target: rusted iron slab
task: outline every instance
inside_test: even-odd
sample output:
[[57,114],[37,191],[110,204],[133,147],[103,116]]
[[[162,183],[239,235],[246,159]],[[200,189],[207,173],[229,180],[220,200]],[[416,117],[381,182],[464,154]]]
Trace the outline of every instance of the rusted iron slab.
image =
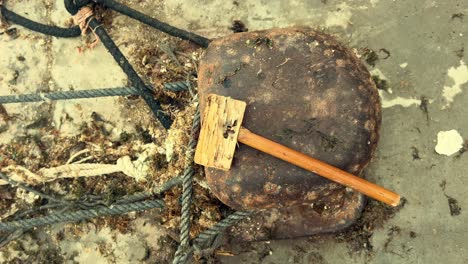
[[270,209],[264,210],[255,214],[229,229],[226,234],[227,242],[231,243],[245,241],[260,241],[295,238],[319,234],[339,231],[353,224],[360,214],[363,208],[365,197],[356,192],[345,190],[339,190],[333,194],[320,200],[313,204],[299,205],[288,207]]
[[[203,112],[205,98],[208,94],[213,93],[244,101],[248,104],[244,117],[243,126],[273,140],[354,174],[359,175],[371,159],[377,144],[381,119],[381,108],[377,90],[368,71],[353,52],[336,41],[332,36],[306,28],[289,28],[235,34],[212,41],[201,60],[198,74],[201,108]],[[311,208],[310,204],[332,204],[343,197],[340,193],[346,192],[344,188],[321,177],[241,144],[235,152],[233,163],[229,171],[205,169],[207,180],[213,192],[223,203],[237,210],[265,209],[255,221],[265,223],[274,218],[280,219],[269,227],[270,236],[258,234],[245,236],[246,240],[283,238],[309,235],[319,232],[335,231],[352,223],[359,215],[363,197],[355,192],[341,207],[325,217]]]
[[[203,112],[207,94],[214,93],[230,97],[247,102],[249,106],[245,113],[243,126],[273,140],[354,174],[359,174],[370,160],[378,139],[378,129],[380,125],[381,111],[378,93],[369,73],[353,52],[344,47],[329,35],[304,28],[289,28],[236,34],[212,41],[200,63],[199,80],[200,101]],[[321,196],[325,196],[342,187],[323,178],[253,149],[241,145],[235,152],[232,168],[228,171],[206,169],[207,180],[216,196],[224,203],[238,210],[276,208],[314,201]]]

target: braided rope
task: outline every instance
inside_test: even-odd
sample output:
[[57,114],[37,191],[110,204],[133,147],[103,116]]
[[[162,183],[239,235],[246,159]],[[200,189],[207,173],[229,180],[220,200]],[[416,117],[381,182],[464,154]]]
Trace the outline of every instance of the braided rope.
[[173,187],[181,184],[182,182],[182,176],[178,176],[169,180],[161,185],[156,187],[150,192],[141,192],[125,196],[119,199],[116,203],[128,203],[137,201],[147,199],[155,195],[158,195],[164,192],[165,192]]
[[200,127],[200,113],[198,107],[194,117],[192,128],[191,136],[187,152],[187,157],[191,164],[184,170],[183,181],[182,208],[180,230],[180,244],[175,254],[173,263],[186,263],[193,252],[199,255],[212,251],[219,246],[220,241],[220,237],[227,228],[235,224],[246,217],[251,215],[253,212],[236,212],[216,224],[211,228],[204,231],[194,240],[193,246],[190,246],[190,207],[192,203],[193,176],[195,172],[193,166],[193,156],[197,141],[196,135]]
[[226,229],[235,224],[246,217],[250,216],[253,212],[247,212],[237,211],[226,218],[217,223],[212,227],[199,234],[197,238],[194,241],[194,247],[195,245],[199,248],[204,248],[208,247],[215,237],[223,233]]
[[67,11],[72,15],[76,15],[77,12],[78,14],[79,9],[91,3],[91,1],[89,0],[64,0],[64,4]]
[[226,229],[252,214],[252,212],[243,212],[239,211],[230,215],[216,224],[212,227],[199,234],[197,238],[193,242],[193,246],[185,249],[184,254],[176,257],[173,263],[187,263],[189,256],[194,253],[199,256],[204,256],[212,253],[221,245],[222,239],[222,235],[226,230]]
[[77,26],[70,28],[65,28],[48,25],[42,24],[31,20],[16,13],[11,11],[6,8],[5,4],[0,5],[0,18],[4,18],[7,22],[11,22],[15,24],[18,24],[33,31],[52,36],[67,38],[77,37],[80,36],[80,30]]
[[189,250],[190,246],[190,209],[192,202],[193,175],[195,174],[194,165],[193,167],[194,150],[196,146],[197,142],[197,135],[200,128],[200,115],[199,108],[197,107],[192,126],[191,135],[188,147],[187,153],[187,157],[189,164],[186,168],[184,172],[182,186],[183,186],[182,203],[181,217],[180,230],[180,244],[177,250],[174,258],[173,263],[185,263],[187,260],[190,254]]
[[119,96],[140,95],[141,93],[137,88],[131,87],[120,87],[116,88],[112,88],[96,89],[86,90],[64,91],[45,93],[24,94],[4,96],[0,96],[0,104],[18,103],[47,101],[56,100],[64,100],[75,99],[92,98],[114,96]]
[[[193,176],[195,172],[193,165],[193,156],[196,143],[196,137],[200,124],[200,114],[197,108],[192,127],[191,137],[187,152],[187,158],[190,162],[181,178],[183,187],[181,225],[180,229],[181,243],[177,251],[174,263],[186,262],[191,253],[200,251],[202,247],[215,247],[214,243],[219,243],[219,237],[227,228],[250,214],[249,212],[236,212],[201,234],[194,241],[194,247],[190,247],[190,207],[192,203],[192,192]],[[77,211],[66,215],[60,214],[52,214],[48,216],[5,223],[0,223],[0,230],[25,230],[37,226],[60,222],[78,221],[96,216],[121,214],[131,211],[148,209],[156,207],[163,207],[162,201],[157,200],[126,204],[115,204],[111,207],[99,206],[93,209]],[[140,79],[98,22],[90,16],[78,21],[83,31],[90,25],[93,32],[103,39],[103,43],[129,77],[130,81],[136,86],[136,94],[142,95],[145,100],[158,118],[166,128],[170,125],[170,120],[162,111],[158,102],[151,98],[150,93]],[[203,46],[208,46],[209,40],[191,33],[180,30],[176,31],[166,24],[150,18],[140,13],[112,0],[106,0],[96,1],[106,3],[114,9],[142,22],[158,28],[163,31],[180,37],[194,41]],[[68,11],[74,16],[81,6],[84,6],[90,0],[64,0]],[[153,193],[136,193],[118,201],[127,202],[149,198]],[[166,90],[177,91],[189,90],[186,83],[181,82],[176,85],[165,85]],[[36,95],[36,99],[29,102],[53,100],[53,96]],[[122,95],[131,95],[129,94],[115,94],[113,95],[104,95],[77,97],[82,98]],[[11,96],[10,100],[18,100],[19,96]],[[74,98],[59,98],[55,100],[66,99],[76,99]],[[179,180],[172,183],[177,184]]]
[[127,76],[131,85],[136,88],[142,93],[140,94],[155,116],[160,122],[164,128],[169,129],[173,121],[168,113],[163,110],[159,101],[154,98],[151,89],[143,81],[115,43],[104,28],[103,28],[101,23],[97,21],[95,17],[89,17],[89,26],[94,33],[98,36],[100,40],[107,50],[117,63]]
[[25,231],[22,229],[17,229],[17,230],[7,235],[0,238],[0,248],[2,248],[10,242],[19,238],[23,235]]
[[99,206],[93,209],[74,211],[76,212],[62,213],[56,213],[41,217],[27,219],[8,222],[0,223],[0,232],[12,232],[18,229],[23,229],[28,230],[36,227],[58,223],[69,222],[74,222],[97,217],[115,215],[119,215],[134,211],[140,211],[155,208],[163,209],[164,205],[163,201],[159,200],[146,200],[148,201],[135,202],[135,203],[110,205],[110,207],[103,206]]
[[36,190],[27,184],[18,182],[15,181],[6,175],[0,172],[0,179],[4,180],[5,181],[9,184],[13,186],[16,186],[27,191],[39,196],[42,198],[58,203],[64,203],[61,200]]
[[[19,230],[26,230],[45,225],[64,222],[73,222],[101,216],[114,215],[118,215],[134,211],[140,211],[155,208],[163,208],[165,204],[160,200],[149,200],[141,202],[136,202],[166,191],[176,185],[180,184],[182,177],[178,176],[155,188],[153,192],[142,192],[122,197],[111,206],[103,206],[100,198],[96,201],[88,203],[85,201],[64,201],[38,191],[26,184],[17,182],[9,178],[6,174],[0,173],[0,177],[12,185],[21,188],[38,195],[43,198],[65,205],[71,206],[75,203],[80,206],[87,209],[74,212],[63,212],[51,214],[47,216],[0,223],[0,232],[16,232]],[[10,241],[10,238],[5,241]]]
[[[114,88],[108,88],[84,90],[63,91],[44,93],[18,94],[16,95],[0,96],[0,104],[23,103],[62,100],[93,98],[116,96],[122,96],[141,95],[141,92],[137,88],[133,87],[118,87]],[[186,81],[179,81],[177,82],[164,83],[165,90],[166,89],[173,92],[188,91],[188,85]]]
[[165,89],[174,92],[178,92],[185,91],[189,90],[189,86],[187,82],[185,81],[181,81],[177,82],[165,83],[164,86]]
[[137,20],[141,22],[159,30],[166,33],[179,38],[191,41],[203,47],[208,47],[210,40],[194,33],[186,31],[182,29],[177,28],[142,13],[116,1],[112,0],[64,0],[65,6],[67,10],[71,15],[75,15],[81,8],[93,2],[105,6],[129,17]]

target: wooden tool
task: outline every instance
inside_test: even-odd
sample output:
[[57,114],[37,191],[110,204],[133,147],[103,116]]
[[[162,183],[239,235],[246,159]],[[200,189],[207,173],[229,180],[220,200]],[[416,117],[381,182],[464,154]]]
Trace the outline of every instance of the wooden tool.
[[231,166],[237,142],[239,142],[288,162],[338,183],[351,188],[368,196],[392,206],[397,206],[400,200],[400,196],[393,192],[335,167],[292,149],[253,133],[241,126],[246,107],[246,103],[238,100],[213,94],[207,96],[207,103],[203,115],[203,121],[199,139],[195,154],[195,162],[198,164],[224,170],[229,170]]

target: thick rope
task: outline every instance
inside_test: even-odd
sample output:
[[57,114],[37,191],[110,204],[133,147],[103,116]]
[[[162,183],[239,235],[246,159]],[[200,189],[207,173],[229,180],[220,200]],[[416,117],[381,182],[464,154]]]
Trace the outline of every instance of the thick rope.
[[66,9],[71,15],[75,15],[80,9],[81,8],[91,3],[91,1],[89,0],[64,0],[64,4]]
[[[14,231],[12,228],[16,225],[16,229],[20,228],[25,230],[43,225],[61,222],[69,222],[69,219],[76,219],[80,218],[79,220],[90,218],[94,211],[98,213],[91,217],[94,217],[105,215],[109,215],[118,214],[119,211],[126,212],[144,210],[138,208],[146,208],[163,207],[163,202],[159,200],[149,201],[149,203],[140,203],[142,204],[135,203],[135,201],[148,198],[153,195],[146,195],[146,193],[139,193],[120,198],[117,203],[109,207],[103,207],[99,197],[97,197],[98,200],[86,205],[86,202],[81,204],[82,201],[72,201],[63,199],[60,199],[36,190],[27,184],[17,182],[0,172],[0,178],[9,182],[12,186],[16,186],[50,201],[64,205],[82,205],[86,208],[88,206],[96,208],[91,208],[73,213],[63,213],[64,216],[57,214],[52,214],[48,216],[23,220],[11,221],[13,222],[0,223],[0,231]],[[161,186],[161,191],[166,191],[174,185],[165,185]],[[148,206],[159,204],[153,207],[148,207]],[[66,216],[66,214],[70,214],[73,216]],[[33,219],[39,219],[37,221]]]
[[[124,96],[141,95],[141,92],[137,88],[131,87],[119,87],[115,88],[108,88],[84,90],[63,91],[44,93],[19,94],[15,95],[0,96],[0,104],[22,103],[33,102],[37,102],[61,100],[84,99],[89,98],[93,98],[117,96]],[[169,91],[176,92],[184,91],[188,90],[188,84],[184,80],[179,82],[172,82],[164,84],[165,89]]]
[[174,92],[188,91],[189,89],[189,84],[186,82],[188,81],[180,81],[178,82],[165,83],[164,85],[164,88],[167,90]]
[[192,202],[193,177],[195,173],[193,160],[194,156],[194,150],[196,146],[197,142],[197,138],[198,132],[200,128],[200,115],[199,108],[197,107],[192,126],[191,134],[186,157],[189,163],[184,172],[182,186],[183,184],[182,203],[181,215],[180,232],[180,244],[175,254],[175,259],[174,257],[173,263],[186,263],[189,256],[190,240],[190,209]]
[[70,13],[70,14],[75,15],[81,7],[85,6],[89,3],[94,2],[105,6],[129,17],[139,21],[152,27],[168,34],[182,39],[191,41],[201,46],[206,48],[209,44],[210,40],[206,38],[191,32],[186,31],[182,29],[177,28],[144,14],[125,5],[120,3],[113,0],[96,0],[92,1],[88,0],[64,0],[65,6]]
[[[27,183],[31,185],[37,185],[64,178],[92,177],[120,172],[139,181],[146,179],[149,174],[151,173],[148,167],[144,165],[144,160],[147,160],[148,155],[152,156],[154,152],[150,151],[144,151],[146,154],[133,161],[131,159],[128,155],[120,157],[115,164],[83,163],[82,161],[89,160],[92,156],[87,157],[80,160],[75,163],[68,162],[64,165],[48,168],[42,168],[34,172],[33,172],[22,166],[16,165],[8,165],[0,170],[10,175],[10,178],[18,182]],[[0,178],[0,185],[10,184],[7,180],[3,182]]]
[[[174,263],[185,263],[193,252],[199,254],[208,249],[218,246],[220,235],[229,227],[250,214],[250,212],[236,212],[199,235],[194,241],[194,246],[190,247],[190,208],[192,201],[192,188],[194,171],[193,164],[193,154],[196,143],[196,137],[200,124],[200,115],[197,109],[192,128],[191,138],[187,155],[191,165],[186,168],[182,177],[183,192],[182,196],[181,237],[181,243],[176,253]],[[52,35],[69,34],[73,31],[73,36],[77,36],[89,26],[102,42],[129,78],[131,83],[148,104],[155,115],[160,120],[164,127],[168,128],[172,122],[169,118],[161,109],[160,105],[152,96],[150,91],[140,78],[98,21],[93,16],[87,16],[83,19],[77,19],[82,29],[76,32],[77,27],[70,29],[64,29],[40,24],[24,18],[2,7],[2,15],[18,24],[24,23],[26,27],[39,32]],[[88,218],[106,215],[122,214],[130,211],[150,209],[156,207],[163,208],[162,201],[157,200],[124,204],[115,204],[111,207],[99,206],[95,209],[83,210],[66,214],[53,214],[43,217],[9,222],[0,224],[0,231],[25,230],[38,226],[59,222],[81,221]],[[119,12],[174,36],[194,42],[204,47],[208,46],[210,40],[192,33],[176,28],[152,18],[112,0],[93,0],[97,3],[103,4]],[[85,5],[91,2],[88,0],[65,0],[65,4],[69,12],[74,15]],[[149,198],[152,193],[138,193],[125,198],[121,202],[132,201]],[[169,90],[175,91],[188,90],[182,86],[164,86]],[[38,25],[40,30],[35,29]]]
[[150,192],[143,192],[132,194],[121,198],[115,203],[128,203],[142,200],[147,199],[156,195],[159,195],[167,191],[172,188],[181,184],[182,182],[182,176],[178,176],[169,180],[161,185],[156,187]]
[[109,207],[103,206],[99,206],[93,209],[85,210],[80,210],[75,212],[59,213],[52,214],[42,217],[33,218],[8,222],[0,223],[0,232],[12,232],[18,229],[23,229],[27,230],[36,227],[58,223],[71,222],[75,222],[87,219],[104,216],[117,215],[125,214],[134,211],[140,211],[155,208],[163,209],[164,205],[163,200],[150,200],[139,202],[124,204],[116,204]]
[[[42,198],[58,203],[60,207],[67,206],[69,209],[75,205],[85,209],[80,211],[71,213],[67,212],[63,212],[48,215],[48,216],[15,221],[4,223],[0,223],[0,231],[5,231],[14,232],[0,238],[0,249],[10,241],[18,238],[26,231],[40,226],[62,222],[67,222],[84,220],[89,218],[110,215],[117,215],[133,211],[137,211],[149,209],[157,207],[162,209],[163,205],[161,200],[156,200],[141,202],[137,202],[151,197],[166,191],[176,185],[180,184],[182,177],[176,177],[172,179],[160,186],[155,188],[153,192],[145,192],[137,193],[120,198],[110,207],[103,206],[102,198],[98,196],[92,201],[89,202],[84,200],[70,201],[56,198],[36,190],[24,183],[19,183],[14,181],[4,174],[0,173],[0,178],[9,182],[12,186],[16,186],[38,195]],[[27,210],[23,215],[36,211],[34,210]],[[46,205],[42,207],[58,207],[52,204],[50,206]]]
[[95,0],[97,3],[102,4],[118,12],[128,16],[159,30],[168,34],[182,39],[191,41],[195,43],[204,48],[208,47],[210,40],[197,34],[180,29],[158,20],[150,17],[113,0]]
[[217,223],[212,227],[206,230],[199,234],[197,238],[194,240],[193,244],[200,249],[205,249],[211,246],[211,242],[218,236],[226,231],[226,229],[232,226],[243,219],[251,215],[253,212],[247,212],[237,211],[226,218]]
[[120,87],[116,88],[111,88],[97,89],[85,90],[63,91],[56,92],[42,93],[23,94],[4,96],[0,96],[0,104],[20,103],[31,102],[37,102],[59,100],[81,99],[88,98],[106,97],[113,96],[120,96],[141,95],[140,91],[136,88],[132,87]]
[[187,263],[189,257],[193,254],[201,257],[206,255],[213,254],[216,249],[221,245],[222,240],[222,236],[227,229],[253,213],[251,212],[242,212],[238,211],[230,215],[216,224],[212,227],[199,234],[197,238],[195,238],[193,242],[193,246],[185,249],[184,253],[179,256],[176,256],[173,263],[179,263],[183,264]]
[[[160,21],[112,0],[97,0],[96,2],[104,5],[114,10],[155,28],[173,36],[183,39],[191,41],[203,47],[208,47],[210,40],[194,33],[182,30]],[[7,9],[4,5],[0,5],[0,14],[7,20],[39,33],[57,37],[63,37],[68,38],[81,36],[82,30],[77,26],[70,28],[64,28],[43,24],[33,21]],[[75,15],[83,7],[90,3],[90,0],[65,0],[64,2],[67,10],[70,14]]]
[[0,179],[1,179],[7,182],[12,186],[15,186],[25,190],[41,197],[42,198],[58,203],[63,203],[63,201],[54,197],[41,192],[28,185],[29,184],[21,183],[17,182],[12,179],[6,175],[0,172]]
[[[90,209],[97,205],[103,204],[101,197],[93,197],[96,198],[91,200],[93,201],[88,201],[91,199],[71,200],[66,199],[63,197],[55,197],[37,190],[33,187],[31,185],[13,180],[12,178],[0,172],[0,179],[2,179],[12,186],[20,188],[36,195],[42,198],[54,203],[55,204],[47,204],[42,206],[37,209],[42,210],[62,206],[70,207],[77,206],[83,209]],[[22,213],[25,215],[29,213],[35,211],[35,208]],[[88,198],[87,196],[83,198]]]
[[112,56],[121,68],[127,75],[132,86],[137,88],[141,93],[141,95],[152,111],[156,117],[166,129],[169,129],[172,123],[172,121],[168,115],[163,111],[159,102],[154,98],[150,88],[148,87],[138,75],[134,69],[123,54],[110,37],[107,32],[102,26],[96,19],[94,16],[88,19],[89,25],[93,32],[95,32],[108,51]]
[[0,5],[0,9],[1,15],[8,21],[20,25],[33,31],[52,36],[58,37],[69,38],[76,37],[80,36],[81,32],[78,26],[70,28],[64,28],[42,24],[31,20],[15,13],[7,9],[4,4]]

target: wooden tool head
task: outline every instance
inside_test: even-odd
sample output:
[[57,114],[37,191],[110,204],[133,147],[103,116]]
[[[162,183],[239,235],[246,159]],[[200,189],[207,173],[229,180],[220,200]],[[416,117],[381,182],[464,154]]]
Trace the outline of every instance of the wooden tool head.
[[202,123],[199,139],[194,158],[195,163],[208,167],[224,170],[229,170],[231,166],[235,150],[237,144],[237,140],[242,122],[246,106],[245,102],[214,94],[210,94],[207,98],[206,107],[203,114]]

